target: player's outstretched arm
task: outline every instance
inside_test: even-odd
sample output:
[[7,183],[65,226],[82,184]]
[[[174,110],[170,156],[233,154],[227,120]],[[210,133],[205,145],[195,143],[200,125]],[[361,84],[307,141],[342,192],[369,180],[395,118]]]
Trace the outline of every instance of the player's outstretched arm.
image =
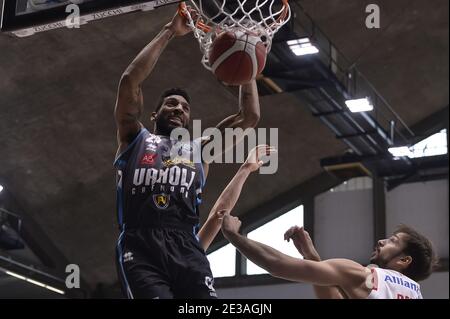
[[[284,235],[284,239],[288,241],[292,240],[294,245],[302,256],[307,260],[315,261],[320,262],[321,258],[315,247],[309,234],[303,227],[293,226],[286,231]],[[340,291],[338,287],[334,286],[321,286],[313,285],[314,289],[317,299],[344,299],[345,295]]]
[[281,278],[292,281],[303,282],[323,286],[332,286],[349,287],[349,286],[363,283],[367,275],[363,266],[350,260],[344,259],[333,259],[319,262],[297,259],[282,253],[268,246],[250,239],[239,234],[239,230],[241,223],[238,218],[229,215],[225,215],[222,224],[222,231],[224,235],[240,252],[257,265],[269,272],[272,276]]
[[250,173],[257,171],[262,166],[263,162],[261,159],[262,156],[268,156],[276,152],[275,148],[265,145],[260,145],[251,150],[244,164],[241,166],[236,174],[221,194],[211,210],[206,222],[200,230],[198,235],[202,246],[206,252],[206,250],[214,239],[220,230],[222,219],[225,214],[230,214],[236,203],[241,193],[242,188]]
[[181,16],[177,13],[172,20],[172,21],[165,25],[155,38],[142,50],[126,69],[121,78],[119,85],[115,110],[114,114],[118,130],[117,137],[119,145],[119,149],[127,146],[135,137],[143,125],[139,122],[143,109],[143,105],[142,84],[152,71],[161,54],[170,40],[175,36],[181,36],[192,31],[187,27],[185,18]]

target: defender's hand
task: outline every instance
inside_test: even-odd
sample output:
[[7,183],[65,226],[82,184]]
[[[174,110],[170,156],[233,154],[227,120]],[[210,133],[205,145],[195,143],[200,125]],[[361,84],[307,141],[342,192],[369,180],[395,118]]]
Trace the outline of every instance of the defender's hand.
[[229,239],[234,235],[238,234],[241,225],[241,221],[236,217],[232,216],[228,214],[223,215],[222,226],[222,231],[225,238]]
[[303,227],[293,226],[284,234],[284,239],[289,241],[291,238],[295,246],[302,256],[307,260],[320,261],[320,256],[315,248],[313,243],[309,234]]
[[261,158],[266,156],[270,156],[272,154],[278,152],[275,148],[268,145],[259,145],[252,149],[243,165],[243,167],[249,168],[248,169],[252,172],[257,171],[264,163],[264,162]]

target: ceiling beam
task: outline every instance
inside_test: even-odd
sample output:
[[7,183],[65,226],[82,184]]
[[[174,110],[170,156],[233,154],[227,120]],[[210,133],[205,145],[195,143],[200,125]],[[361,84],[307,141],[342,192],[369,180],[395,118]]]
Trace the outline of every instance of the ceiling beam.
[[449,126],[449,106],[447,106],[434,113],[422,120],[411,126],[411,129],[414,133],[416,137],[412,143],[416,143],[433,134]]
[[[71,263],[65,256],[56,246],[53,241],[49,238],[45,232],[33,218],[22,209],[18,202],[8,190],[9,189],[4,189],[2,193],[2,206],[20,216],[21,224],[19,235],[20,237],[44,265],[43,270],[50,275],[60,278],[64,278],[68,275],[65,272],[66,267]],[[89,285],[81,277],[82,295],[87,296],[91,290]],[[68,294],[75,297],[79,294],[74,291],[80,289],[73,289],[73,293]],[[27,262],[16,259],[16,262],[25,264]],[[43,267],[38,265],[32,265],[37,268]],[[6,266],[4,268],[8,269]]]
[[19,216],[22,221],[19,235],[26,243],[43,264],[45,266],[51,269],[55,269],[68,264],[68,261],[59,249],[57,249],[53,242],[48,237],[42,229],[34,220],[30,215],[25,212],[14,197],[9,191],[8,189],[4,189],[2,196],[3,207],[13,212]]

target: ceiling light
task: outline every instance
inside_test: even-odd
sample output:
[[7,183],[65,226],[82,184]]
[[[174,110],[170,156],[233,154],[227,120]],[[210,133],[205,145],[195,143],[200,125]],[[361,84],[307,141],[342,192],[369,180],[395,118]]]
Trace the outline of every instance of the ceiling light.
[[23,276],[16,273],[10,271],[4,270],[5,273],[16,278],[26,281],[30,283],[47,289],[57,293],[60,294],[64,295],[65,293],[65,292],[61,290],[48,285]]
[[287,43],[292,52],[297,56],[307,55],[312,54],[317,54],[319,51],[311,42],[309,38],[302,38],[300,39],[287,41]]
[[370,101],[369,98],[365,97],[367,98],[357,99],[347,100],[345,103],[351,112],[355,113],[358,112],[364,112],[371,111],[373,110],[373,106]]
[[4,188],[3,187],[0,183],[0,192],[2,192]]
[[411,157],[413,155],[410,149],[406,146],[401,146],[403,147],[393,147],[388,149],[389,152],[395,157],[406,157],[404,156]]

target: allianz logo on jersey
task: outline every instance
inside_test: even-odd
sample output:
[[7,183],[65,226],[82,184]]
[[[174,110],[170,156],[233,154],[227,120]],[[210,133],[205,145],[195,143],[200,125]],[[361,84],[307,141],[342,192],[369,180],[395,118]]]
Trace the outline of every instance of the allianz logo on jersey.
[[147,168],[139,168],[135,169],[133,180],[133,184],[134,186],[131,191],[132,195],[140,193],[145,193],[149,191],[154,192],[159,192],[164,193],[177,191],[182,194],[187,198],[189,193],[188,191],[191,187],[195,179],[196,172],[186,168],[177,166],[171,166],[163,169]]
[[395,275],[385,275],[384,281],[387,283],[389,282],[395,284],[403,286],[417,292],[420,290],[420,287],[415,283],[405,280],[402,279],[402,278],[394,276]]

